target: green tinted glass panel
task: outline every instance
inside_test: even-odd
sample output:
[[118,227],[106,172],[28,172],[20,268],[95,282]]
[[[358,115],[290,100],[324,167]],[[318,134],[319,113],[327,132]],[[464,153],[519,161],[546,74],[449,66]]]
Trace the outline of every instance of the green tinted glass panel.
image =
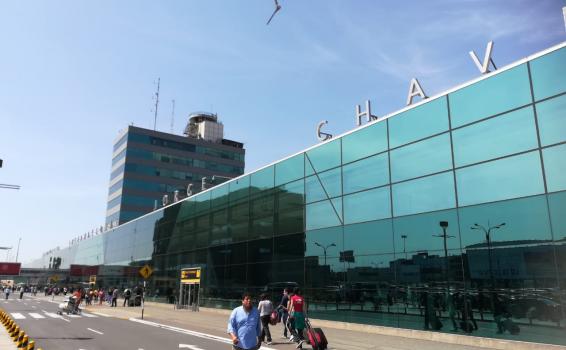
[[391,217],[390,204],[390,191],[388,186],[380,188],[343,196],[345,224],[349,224],[387,218]]
[[198,212],[202,212],[207,211],[210,209],[210,205],[211,191],[207,191],[207,192],[197,194],[194,198],[195,204],[195,211]]
[[377,155],[343,166],[343,183],[344,193],[346,194],[384,185],[389,183],[388,153]]
[[557,241],[561,240],[562,242],[566,242],[566,215],[563,214],[566,213],[566,192],[559,192],[548,196],[548,200],[550,208],[550,216],[552,224],[552,228],[554,240]]
[[566,190],[566,144],[552,147],[543,150],[543,157],[548,191],[553,192],[562,190]]
[[542,102],[536,104],[537,116],[541,141],[542,146],[550,145],[556,143],[561,142],[566,140],[566,95],[561,96]]
[[490,241],[495,242],[517,242],[538,239],[546,240],[551,239],[550,226],[546,200],[544,196],[531,197],[493,203],[472,206],[459,209],[460,227],[463,248],[472,248],[485,247],[486,239],[486,232],[490,230]]
[[305,182],[306,203],[308,203],[324,199],[332,198],[341,195],[341,168],[337,168],[319,174],[308,177]]
[[277,229],[277,234],[283,234],[299,232],[303,232],[304,216],[303,210],[304,180],[299,180],[279,187],[276,196],[277,206],[278,210],[277,215],[278,222]]
[[306,176],[313,174],[316,170],[316,172],[320,172],[340,165],[341,161],[340,139],[337,139],[324,144],[315,148],[311,150],[306,153],[307,157],[306,162]]
[[304,177],[304,154],[302,153],[285,160],[275,164],[275,184],[276,186],[296,180],[300,178]]
[[371,155],[387,150],[387,125],[385,121],[382,121],[377,123],[373,124],[347,135],[342,138],[342,150],[343,164],[345,164]]
[[334,227],[330,228],[315,230],[306,232],[305,247],[305,256],[317,256],[322,258],[320,264],[324,264],[323,260],[326,254],[326,258],[334,257],[338,257],[340,252],[343,251],[342,245],[343,237],[343,232],[342,227]]
[[392,181],[395,182],[450,169],[452,165],[449,133],[425,140],[391,151],[391,173]]
[[220,206],[225,205],[228,203],[228,199],[229,187],[226,183],[225,185],[221,185],[214,187],[211,191],[211,193],[212,207],[216,207]]
[[536,148],[538,144],[536,133],[535,121],[532,107],[527,107],[522,109],[453,131],[453,137],[455,164],[458,167],[511,154]]
[[[455,209],[450,210],[445,210],[428,213],[397,218],[393,219],[393,225],[395,244],[395,249],[397,253],[404,253],[402,256],[410,259],[416,252],[428,252],[428,256],[435,255],[444,255],[444,238],[438,236],[444,234],[443,229],[440,225],[440,222],[447,222],[446,233],[448,236],[446,240],[447,245],[447,249],[455,249],[459,248],[458,225],[457,213]],[[436,266],[440,267],[442,263],[438,262]]]
[[250,176],[244,176],[229,183],[229,192],[230,190],[229,197],[230,201],[233,202],[243,198],[247,198],[249,194]]
[[455,200],[453,174],[452,172],[445,173],[401,183],[393,186],[393,210],[394,216],[399,216],[444,209],[455,207]]
[[530,62],[531,68],[531,73],[535,100],[539,100],[548,97],[561,93],[566,92],[566,79],[563,78],[566,76],[566,48],[561,49],[553,52],[536,59]]
[[306,206],[306,229],[309,230],[340,225],[341,223],[341,206],[337,200],[331,204],[331,202],[327,200],[325,201],[317,202]]
[[528,77],[527,66],[524,64],[480,81],[462,89],[449,94],[452,123],[453,128],[515,108],[521,106],[525,105],[531,102],[530,86]]
[[526,154],[502,159],[457,170],[456,175],[459,200],[459,205],[462,206],[533,195],[543,193],[544,189],[540,159],[538,151],[534,151]]
[[375,254],[385,254],[393,252],[392,225],[391,220],[382,220],[344,226],[344,250],[353,250],[356,256]]
[[448,112],[447,108],[446,97],[444,96],[394,116],[388,119],[390,134],[390,147],[392,148],[448,130]]
[[273,165],[268,167],[260,170],[256,172],[251,174],[251,193],[254,194],[260,191],[268,190],[273,188],[274,184],[274,169]]

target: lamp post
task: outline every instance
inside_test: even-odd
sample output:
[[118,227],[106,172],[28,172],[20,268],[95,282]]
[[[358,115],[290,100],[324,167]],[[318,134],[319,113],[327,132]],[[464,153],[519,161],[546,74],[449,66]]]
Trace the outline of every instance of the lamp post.
[[406,235],[401,235],[401,237],[403,240],[403,252],[405,256],[406,261],[407,260],[406,247],[406,240],[408,236]]
[[442,237],[443,239],[444,251],[445,262],[444,260],[444,270],[445,280],[447,284],[447,288],[448,288],[449,282],[448,272],[449,268],[448,260],[447,245],[447,238],[451,238],[455,237],[451,235],[447,235],[448,222],[446,221],[440,221],[439,224],[443,231],[443,235],[432,235],[435,237]]
[[488,221],[488,227],[487,229],[483,226],[476,223],[470,228],[473,230],[480,230],[484,232],[486,238],[488,250],[489,268],[490,278],[492,290],[493,289],[495,288],[495,283],[493,273],[492,265],[491,242],[491,238],[490,234],[492,230],[501,228],[502,227],[506,225],[504,222],[500,224],[492,226],[490,226]]
[[326,267],[327,257],[327,249],[331,247],[336,247],[336,244],[334,243],[332,243],[328,245],[324,246],[321,244],[317,242],[314,242],[314,244],[322,248],[324,252],[324,264]]

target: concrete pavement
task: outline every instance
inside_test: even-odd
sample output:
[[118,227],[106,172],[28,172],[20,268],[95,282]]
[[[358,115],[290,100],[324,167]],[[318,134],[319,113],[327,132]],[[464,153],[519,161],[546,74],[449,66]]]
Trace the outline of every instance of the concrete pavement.
[[[566,350],[565,346],[546,345],[535,343],[479,337],[466,335],[432,332],[331,321],[311,319],[312,326],[323,328],[329,342],[329,350],[372,350],[376,349],[397,350],[429,350],[446,349],[465,350],[498,349],[526,350],[559,349]],[[154,322],[197,331],[218,336],[227,337],[226,328],[230,310],[203,308],[198,312],[181,309],[174,309],[174,305],[161,303],[145,302],[144,319]],[[110,307],[104,303],[100,305],[93,305],[86,308],[89,312],[100,313],[123,319],[141,318],[141,307]],[[282,334],[282,325],[271,326],[274,344],[270,347],[279,350],[294,350],[295,346],[280,338]],[[117,305],[122,305],[120,299]]]
[[0,324],[0,349],[5,350],[17,350],[16,342],[15,344],[12,339],[9,335],[7,331],[4,326]]

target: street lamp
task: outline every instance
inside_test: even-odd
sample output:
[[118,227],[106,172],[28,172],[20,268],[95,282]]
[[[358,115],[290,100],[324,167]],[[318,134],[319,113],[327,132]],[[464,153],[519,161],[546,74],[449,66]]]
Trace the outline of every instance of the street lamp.
[[332,243],[328,245],[324,246],[317,242],[314,242],[314,244],[322,248],[324,252],[324,265],[326,265],[327,249],[331,247],[336,247],[336,244],[334,243]]
[[444,251],[445,260],[444,265],[444,269],[445,279],[448,287],[449,280],[448,275],[449,266],[448,262],[447,243],[447,238],[451,238],[455,237],[451,235],[447,235],[448,222],[446,221],[440,221],[439,224],[443,231],[443,235],[432,235],[435,237],[443,237]]
[[492,230],[501,228],[502,227],[506,225],[504,222],[500,224],[492,226],[490,226],[488,221],[488,227],[487,229],[483,226],[476,223],[470,228],[473,230],[480,230],[484,232],[486,238],[488,250],[489,266],[490,279],[492,288],[493,289],[495,288],[495,284],[494,279],[492,265],[491,242],[491,238],[490,234]]
[[407,260],[406,247],[406,240],[408,236],[406,235],[401,235],[401,237],[403,240],[403,252],[405,256],[406,261]]

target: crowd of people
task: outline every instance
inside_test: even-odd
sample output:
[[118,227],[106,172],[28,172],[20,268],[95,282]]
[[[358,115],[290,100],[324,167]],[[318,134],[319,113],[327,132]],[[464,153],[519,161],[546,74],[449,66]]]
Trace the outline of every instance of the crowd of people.
[[267,293],[260,294],[260,300],[257,307],[253,305],[251,293],[244,293],[242,297],[242,305],[233,310],[229,319],[227,331],[231,338],[234,350],[256,350],[260,348],[262,344],[272,345],[273,341],[270,326],[282,322],[282,338],[288,342],[297,343],[296,348],[301,350],[305,340],[303,335],[306,323],[306,303],[301,293],[300,288],[296,287],[291,291],[289,287],[284,289],[280,300],[276,307],[270,299]]

